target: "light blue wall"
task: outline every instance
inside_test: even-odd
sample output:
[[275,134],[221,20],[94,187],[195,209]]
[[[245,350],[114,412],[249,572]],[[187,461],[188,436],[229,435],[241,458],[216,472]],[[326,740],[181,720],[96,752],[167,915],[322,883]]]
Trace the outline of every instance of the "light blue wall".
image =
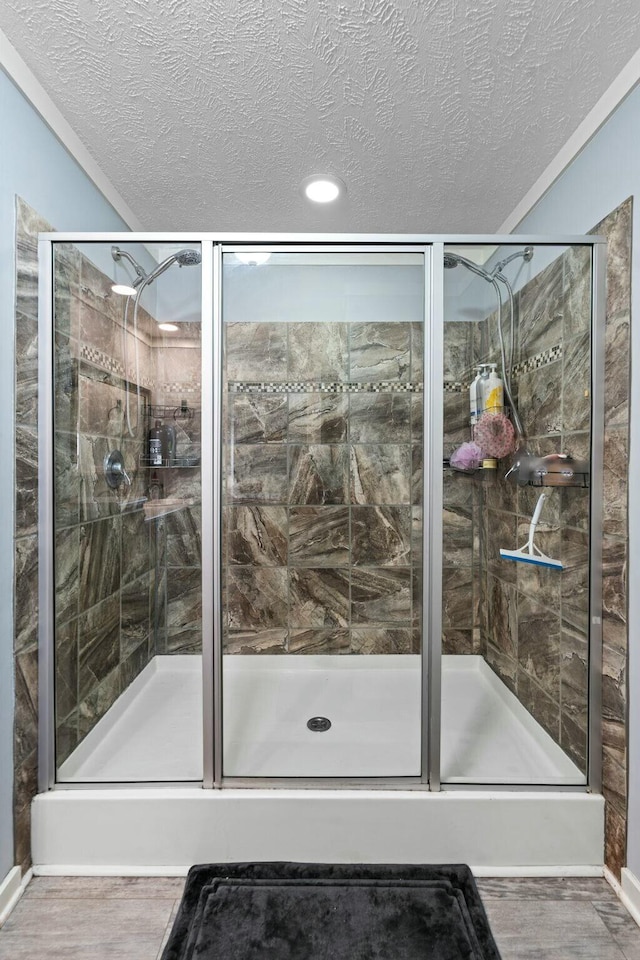
[[640,377],[636,374],[640,367],[640,265],[636,253],[640,222],[640,88],[636,88],[621,105],[593,139],[515,231],[537,234],[566,233],[585,233],[629,196],[634,195],[633,233],[634,237],[632,277],[632,324],[631,347],[632,373],[631,395],[630,496],[629,514],[630,536],[628,569],[630,666],[629,673],[629,799],[627,864],[640,877],[640,591],[634,588],[640,573],[640,501],[634,493],[640,462]]
[[0,883],[13,864],[12,800],[13,780],[13,671],[12,658],[13,636],[13,574],[12,563],[15,495],[13,465],[14,433],[14,402],[15,194],[20,195],[58,230],[128,230],[126,225],[63,147],[6,75],[0,72],[0,126],[3,142],[0,152],[0,321],[4,333],[0,358],[0,446],[4,461],[3,505],[0,517],[0,631]]

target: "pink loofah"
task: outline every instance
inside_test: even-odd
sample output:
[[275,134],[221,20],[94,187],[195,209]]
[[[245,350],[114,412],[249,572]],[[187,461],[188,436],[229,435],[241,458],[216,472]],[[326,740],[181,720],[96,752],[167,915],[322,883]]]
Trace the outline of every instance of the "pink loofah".
[[450,465],[455,469],[468,471],[477,469],[480,465],[483,458],[483,454],[481,449],[474,441],[464,443],[451,454],[449,461]]
[[486,457],[500,459],[511,453],[515,447],[515,432],[512,424],[508,417],[502,413],[496,414],[485,412],[480,418],[474,429],[474,439],[480,446]]

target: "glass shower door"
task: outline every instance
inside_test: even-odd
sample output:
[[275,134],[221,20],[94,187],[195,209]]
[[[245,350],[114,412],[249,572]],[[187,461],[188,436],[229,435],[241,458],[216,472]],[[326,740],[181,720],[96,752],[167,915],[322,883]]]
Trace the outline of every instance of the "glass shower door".
[[228,252],[223,253],[222,306],[223,332],[223,774],[228,777],[417,777],[421,775],[422,405],[425,268],[424,252]]

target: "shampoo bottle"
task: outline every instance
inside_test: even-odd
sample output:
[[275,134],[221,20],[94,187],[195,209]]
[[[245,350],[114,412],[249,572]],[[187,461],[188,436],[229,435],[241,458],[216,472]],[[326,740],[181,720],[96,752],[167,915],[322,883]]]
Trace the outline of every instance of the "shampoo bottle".
[[163,461],[162,454],[162,426],[160,420],[156,420],[154,428],[150,429],[148,439],[148,461],[151,466],[161,466]]
[[491,370],[487,378],[482,384],[483,398],[483,407],[484,411],[495,414],[502,413],[504,404],[503,387],[503,383],[496,373],[497,364],[493,363],[490,365]]
[[472,426],[476,425],[480,412],[480,404],[481,400],[480,393],[480,389],[482,366],[476,366],[476,378],[471,382],[469,390],[470,416],[470,421]]

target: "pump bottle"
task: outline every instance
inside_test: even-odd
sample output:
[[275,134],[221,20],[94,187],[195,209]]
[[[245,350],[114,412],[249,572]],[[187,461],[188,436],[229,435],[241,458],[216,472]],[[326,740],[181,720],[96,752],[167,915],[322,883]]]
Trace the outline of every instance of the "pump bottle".
[[493,363],[490,366],[490,372],[487,378],[482,384],[482,406],[484,411],[494,414],[502,413],[504,405],[504,394],[503,381],[497,376],[497,364]]

